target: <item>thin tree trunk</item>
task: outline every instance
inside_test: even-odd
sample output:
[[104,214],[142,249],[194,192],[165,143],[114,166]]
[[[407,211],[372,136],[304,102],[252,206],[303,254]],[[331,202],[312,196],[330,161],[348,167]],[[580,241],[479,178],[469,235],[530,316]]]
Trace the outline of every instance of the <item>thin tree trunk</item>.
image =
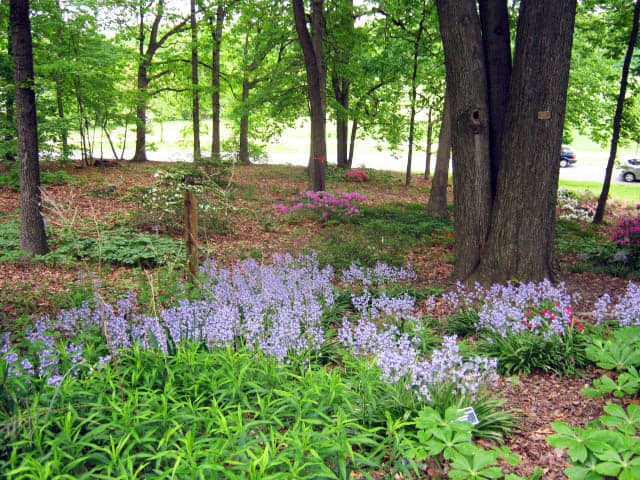
[[222,5],[217,6],[215,26],[212,24],[213,20],[209,18],[211,28],[213,44],[212,51],[212,71],[211,75],[212,95],[212,145],[211,156],[213,161],[220,160],[221,156],[220,123],[220,56],[222,32],[226,12]]
[[421,40],[426,13],[426,1],[423,8],[422,16],[415,39],[413,55],[413,66],[411,86],[411,107],[409,133],[408,144],[408,155],[405,182],[405,186],[410,186],[411,174],[414,134],[416,110],[417,84],[419,45]]
[[610,187],[612,174],[617,151],[623,109],[627,86],[629,70],[638,34],[640,11],[640,0],[636,0],[633,18],[632,28],[623,65],[618,99],[613,121],[613,128],[609,159],[608,160],[603,186],[594,217],[593,222],[597,224],[603,221],[606,205]]
[[338,105],[336,113],[337,155],[337,166],[340,168],[349,168],[348,161],[348,116],[347,111],[349,107],[349,80],[345,78],[340,78],[336,76],[332,76],[332,85],[335,98]]
[[239,163],[247,165],[250,165],[248,140],[249,122],[249,110],[247,105],[249,94],[249,82],[246,71],[243,76],[242,91],[242,95],[241,99],[242,105],[242,111],[240,121],[239,153]]
[[47,241],[41,209],[41,201],[36,103],[34,85],[32,42],[28,0],[10,0],[10,20],[14,77],[16,96],[18,155],[20,163],[20,211],[21,227],[20,240],[21,250],[33,255],[42,255],[48,252]]
[[[68,142],[68,131],[65,120],[63,97],[62,80],[57,73],[56,76],[55,82],[56,90],[56,99],[58,114],[59,118],[62,120],[61,131],[62,153],[62,158],[65,162],[69,160],[70,152]],[[57,12],[59,16],[57,20],[59,23],[56,28],[56,34],[57,40],[61,45],[63,41],[62,28],[63,19],[59,0],[56,1]]]
[[[5,137],[5,143],[10,144],[15,137],[15,128],[14,107],[15,91],[7,87],[5,101],[6,111],[7,134]],[[9,24],[8,39],[8,56],[9,60],[12,60],[12,47],[11,24]],[[5,155],[5,160],[9,162],[15,161],[15,157],[12,151],[9,149]],[[10,84],[15,84],[12,70],[9,74],[10,78]]]
[[487,245],[479,267],[471,279],[487,283],[503,282],[515,278],[521,281],[539,281],[545,278],[554,280],[559,272],[554,250],[556,198],[559,174],[558,158],[562,141],[572,42],[577,0],[523,0],[520,5],[514,65],[511,76],[510,95],[506,113],[501,164]]
[[432,112],[432,107],[429,107],[428,111],[427,130],[427,142],[426,149],[425,168],[424,177],[426,181],[430,178],[430,174],[431,156],[433,127]]
[[198,163],[201,159],[200,132],[200,108],[198,84],[198,36],[196,18],[196,9],[195,0],[191,0],[190,3],[191,50],[192,82],[192,111],[193,133],[193,152],[194,162]]
[[449,216],[447,208],[447,198],[448,176],[449,167],[451,152],[451,131],[452,127],[451,122],[450,105],[451,103],[449,95],[445,93],[444,103],[443,107],[441,128],[439,133],[438,148],[435,171],[429,198],[426,209],[428,215],[439,218],[445,218]]
[[509,20],[506,0],[479,0],[479,8],[483,41],[483,45],[486,62],[489,109],[489,122],[491,173],[491,191],[495,196],[498,174],[502,153],[502,141],[511,72],[511,54]]
[[355,145],[357,128],[358,128],[358,123],[356,119],[352,121],[351,133],[349,153],[347,168],[352,168],[353,162]]
[[323,49],[322,45],[324,33],[324,23],[323,0],[311,0],[311,17],[312,37],[309,33],[306,23],[303,0],[292,0],[296,30],[304,56],[307,76],[308,99],[310,106],[311,132],[310,165],[310,172],[311,188],[315,191],[325,191],[326,147],[326,69],[323,62]]
[[465,279],[477,268],[489,229],[491,206],[489,136],[489,111],[487,95],[486,73],[480,24],[477,14],[475,0],[436,0],[445,56],[447,88],[451,103],[454,197],[454,207],[456,251],[456,259],[453,277],[459,279]]
[[147,65],[148,59],[145,55],[144,50],[145,35],[144,34],[144,16],[142,4],[140,5],[139,22],[139,54],[140,56],[137,75],[137,92],[136,115],[136,139],[134,156],[132,162],[145,162],[148,160],[146,154],[146,120],[147,98],[147,90],[149,82],[148,78]]

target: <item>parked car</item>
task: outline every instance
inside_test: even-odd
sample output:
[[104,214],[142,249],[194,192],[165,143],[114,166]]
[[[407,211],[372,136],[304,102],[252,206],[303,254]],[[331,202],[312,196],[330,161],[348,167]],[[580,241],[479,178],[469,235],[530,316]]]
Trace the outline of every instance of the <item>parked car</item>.
[[629,182],[633,182],[640,179],[640,159],[636,158],[632,158],[624,161],[619,167],[621,171],[622,177],[624,181]]
[[561,149],[560,162],[560,167],[563,168],[567,167],[576,163],[577,159],[576,158],[576,154],[572,147],[568,145],[562,145]]

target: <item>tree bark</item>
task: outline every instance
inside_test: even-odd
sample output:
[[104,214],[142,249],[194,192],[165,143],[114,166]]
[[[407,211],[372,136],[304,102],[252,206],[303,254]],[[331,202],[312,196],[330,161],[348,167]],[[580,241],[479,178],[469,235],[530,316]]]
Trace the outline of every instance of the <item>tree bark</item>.
[[249,111],[247,103],[248,101],[250,88],[248,74],[245,70],[243,75],[242,90],[242,95],[241,99],[242,105],[242,111],[240,121],[239,153],[239,162],[246,165],[250,165],[248,133],[249,129]]
[[338,104],[336,115],[337,152],[337,167],[346,169],[350,167],[348,156],[348,116],[347,111],[349,107],[349,89],[350,83],[348,79],[339,77],[335,74],[332,78],[332,85],[335,98]]
[[417,89],[417,83],[419,48],[424,28],[424,22],[426,18],[426,1],[423,7],[422,15],[414,41],[413,62],[413,68],[411,82],[411,98],[410,119],[408,145],[408,153],[407,166],[405,180],[405,186],[409,186],[411,179],[411,172],[413,151],[413,147],[415,124],[416,109]]
[[511,61],[510,31],[507,4],[504,0],[479,0],[479,8],[483,41],[483,46],[486,62],[489,109],[489,126],[491,170],[491,191],[495,195],[498,173],[501,160],[502,140],[509,89],[509,84],[512,66]]
[[41,202],[37,122],[33,63],[32,42],[28,0],[10,0],[10,19],[14,77],[16,96],[18,155],[20,163],[20,212],[21,226],[20,241],[22,250],[33,255],[42,255],[48,252],[47,240],[41,210]]
[[136,137],[135,152],[132,161],[135,162],[145,162],[148,160],[146,154],[146,121],[147,99],[147,92],[149,83],[146,65],[142,62],[138,67],[137,86],[137,90],[138,96],[136,108]]
[[196,9],[195,0],[190,0],[190,17],[191,39],[191,56],[192,78],[192,112],[193,134],[193,150],[194,162],[198,163],[201,159],[200,132],[200,102],[198,86],[198,35],[196,17]]
[[445,94],[442,116],[442,122],[439,135],[437,156],[436,161],[436,166],[429,198],[426,209],[427,214],[433,217],[442,218],[448,217],[447,200],[448,175],[451,152],[451,123],[450,106],[451,102],[448,93]]
[[[217,6],[215,26],[211,24],[213,45],[212,50],[212,71],[211,75],[212,95],[212,151],[211,156],[214,161],[220,160],[221,156],[220,123],[220,55],[223,26],[226,12],[222,5]],[[213,19],[210,18],[210,24]]]
[[613,127],[609,158],[608,161],[603,186],[594,217],[593,223],[600,224],[603,220],[610,187],[612,174],[616,156],[625,97],[627,88],[628,76],[635,46],[637,39],[639,26],[640,8],[640,0],[636,0],[633,17],[632,27],[622,70],[620,85],[620,89],[613,121]]
[[515,57],[510,86],[510,97],[506,112],[501,165],[487,246],[474,278],[484,283],[502,282],[515,278],[521,281],[537,281],[557,278],[558,267],[554,252],[555,211],[559,172],[558,158],[560,153],[565,112],[572,42],[577,0],[521,0]]
[[428,110],[427,129],[427,140],[425,162],[425,168],[424,177],[427,181],[430,177],[431,153],[431,149],[433,129],[432,109],[430,106]]
[[324,23],[323,0],[311,0],[311,18],[312,36],[310,35],[306,24],[303,0],[292,0],[296,32],[304,55],[307,78],[308,99],[310,106],[311,132],[310,162],[309,166],[311,186],[314,191],[325,191],[326,151],[326,71],[323,59],[323,49],[322,45],[324,33]]
[[345,168],[351,168],[353,164],[354,152],[355,146],[356,136],[358,125],[357,119],[354,118],[352,122],[350,140],[350,144],[348,160],[347,167]]
[[[5,138],[5,142],[8,144],[13,141],[14,137],[15,122],[14,113],[15,91],[7,87],[6,92],[5,103],[6,123],[8,132]],[[8,49],[8,56],[11,61],[12,57],[12,46],[11,25],[9,22],[8,41],[7,45]],[[8,162],[12,162],[16,160],[14,154],[9,148],[5,155],[5,160]],[[12,71],[9,75],[9,80],[11,84],[15,83]]]
[[445,55],[447,89],[451,102],[454,197],[454,210],[456,239],[456,260],[453,276],[458,279],[466,279],[476,268],[480,260],[480,254],[485,244],[489,228],[491,208],[491,198],[489,162],[489,112],[487,94],[486,73],[480,24],[477,13],[475,0],[436,0]]

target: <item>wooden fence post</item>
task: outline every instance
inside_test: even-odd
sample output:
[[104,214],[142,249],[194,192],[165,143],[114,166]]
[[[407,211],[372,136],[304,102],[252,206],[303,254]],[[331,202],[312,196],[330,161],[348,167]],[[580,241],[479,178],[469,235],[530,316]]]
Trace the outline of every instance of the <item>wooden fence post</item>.
[[195,195],[189,185],[185,185],[183,197],[184,199],[184,227],[185,243],[187,259],[187,275],[189,280],[195,285],[197,285],[198,279],[198,248],[197,241],[198,237],[197,214],[197,203]]

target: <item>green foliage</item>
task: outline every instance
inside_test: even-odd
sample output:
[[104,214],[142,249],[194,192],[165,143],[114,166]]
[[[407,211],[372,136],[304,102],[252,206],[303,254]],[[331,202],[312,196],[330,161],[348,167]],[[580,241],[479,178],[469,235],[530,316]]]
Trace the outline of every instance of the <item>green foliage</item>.
[[[457,407],[450,407],[442,413],[430,407],[425,407],[419,414],[415,421],[419,445],[416,449],[415,455],[419,461],[429,456],[434,458],[441,468],[446,461],[449,465],[448,478],[455,480],[481,480],[505,478],[509,480],[514,480],[522,478],[512,474],[505,476],[499,464],[499,459],[503,459],[511,465],[517,465],[520,460],[517,454],[512,454],[507,447],[494,447],[487,450],[477,445],[472,442],[473,427],[469,422],[459,421],[461,415]],[[528,478],[533,479],[541,478],[541,472],[537,472]]]
[[599,367],[608,370],[624,371],[630,367],[640,367],[640,327],[636,326],[630,326],[614,330],[611,336],[606,339],[594,337],[592,343],[586,347],[586,356]]
[[546,338],[536,333],[524,332],[503,337],[499,334],[487,332],[482,340],[478,342],[477,349],[479,354],[493,357],[498,359],[498,371],[504,375],[511,375],[515,373],[522,373],[527,374],[535,370],[541,370],[545,372],[552,372],[558,375],[569,374],[575,374],[579,368],[583,368],[589,364],[585,351],[588,340],[585,335],[567,328],[564,335],[552,335]]
[[444,323],[441,327],[444,333],[450,335],[456,335],[460,337],[466,337],[471,336],[477,333],[476,324],[478,321],[478,315],[476,311],[472,310],[460,310],[447,317]]
[[[125,229],[113,230],[101,232],[95,237],[81,236],[76,233],[62,232],[48,229],[51,245],[51,252],[45,255],[34,257],[34,260],[53,264],[74,265],[80,260],[101,263],[106,263],[115,265],[148,267],[173,263],[182,259],[182,243],[173,239],[145,233],[133,232]],[[17,219],[0,222],[0,262],[17,261],[24,259],[27,255],[20,251],[20,224]]]
[[425,215],[423,204],[399,202],[373,206],[363,206],[359,214],[347,217],[337,217],[335,222],[330,222],[331,229],[325,229],[322,239],[312,245],[322,262],[333,265],[337,269],[347,268],[354,262],[359,265],[372,267],[379,261],[397,266],[402,265],[408,250],[436,242],[450,244],[453,238],[446,236],[453,231],[451,220],[431,218]]
[[572,466],[565,469],[565,474],[571,479],[602,479],[612,477],[624,480],[632,480],[640,477],[640,442],[637,437],[640,427],[640,406],[633,404],[629,405],[626,410],[617,404],[607,404],[604,408],[606,415],[601,416],[594,424],[592,428],[571,427],[564,422],[552,422],[551,426],[557,433],[547,437],[548,443],[553,447],[567,449]]
[[[42,170],[40,173],[40,183],[43,185],[51,184],[52,185],[66,185],[70,183],[71,177],[66,171],[62,170],[48,171],[50,170]],[[0,186],[14,189],[18,189],[20,185],[19,173],[19,169],[16,167],[11,169],[6,173],[0,173]]]

